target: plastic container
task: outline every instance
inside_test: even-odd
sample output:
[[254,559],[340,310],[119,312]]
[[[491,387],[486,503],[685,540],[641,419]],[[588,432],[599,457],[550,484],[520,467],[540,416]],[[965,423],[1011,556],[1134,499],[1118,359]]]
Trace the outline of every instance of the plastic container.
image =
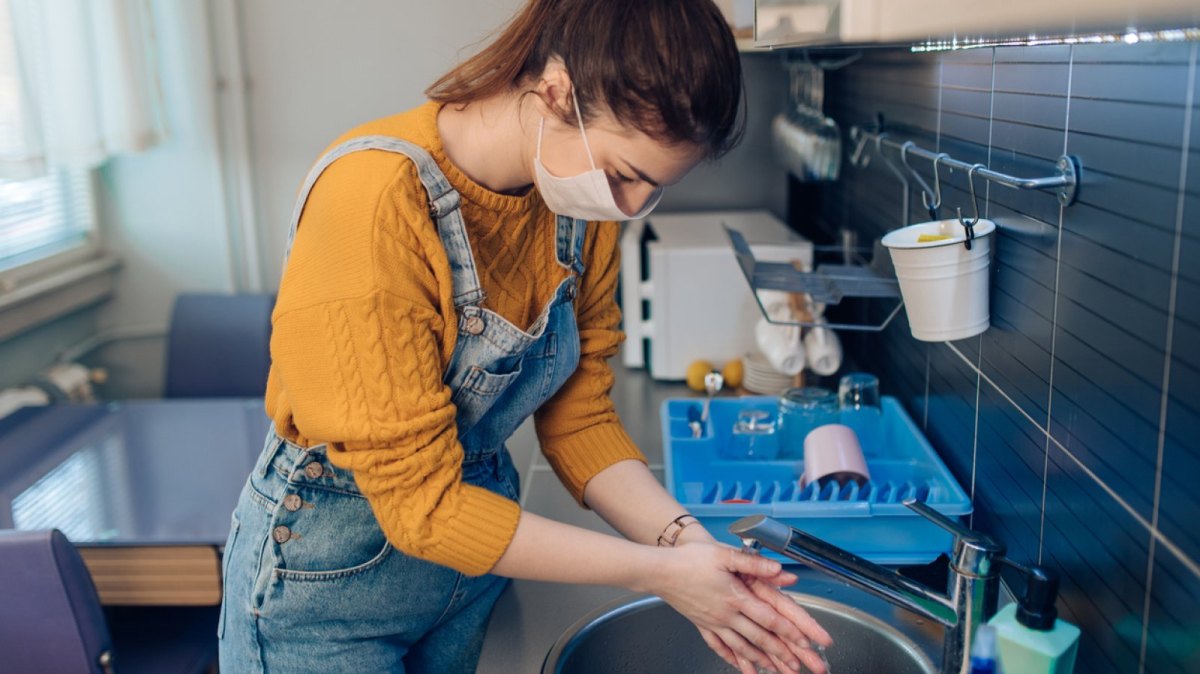
[[[989,269],[992,235],[996,227],[992,221],[981,219],[974,226],[975,237],[970,250],[965,247],[966,230],[956,218],[917,224],[893,231],[882,237],[882,244],[888,248],[896,273],[913,337],[922,341],[954,341],[979,334],[989,328]],[[919,242],[921,235],[949,236],[942,240]]]
[[[662,408],[665,480],[667,488],[717,539],[732,545],[741,545],[728,531],[728,526],[741,517],[759,514],[768,515],[872,561],[890,565],[926,564],[952,548],[951,534],[902,505],[905,499],[916,498],[952,518],[971,513],[970,499],[897,400],[886,396],[882,398],[882,431],[879,441],[862,445],[872,478],[862,486],[854,482],[799,485],[804,463],[796,460],[742,461],[722,458],[724,447],[732,441],[732,430],[741,409],[759,409],[777,413],[777,398],[756,396],[738,398],[718,398],[712,402],[710,423],[701,437],[693,438],[687,424],[687,410],[695,398],[667,399]],[[766,549],[762,553],[782,560]]]

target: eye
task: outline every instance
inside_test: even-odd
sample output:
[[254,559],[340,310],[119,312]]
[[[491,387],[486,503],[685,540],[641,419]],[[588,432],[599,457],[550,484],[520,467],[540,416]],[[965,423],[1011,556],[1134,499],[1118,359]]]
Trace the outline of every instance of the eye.
[[612,174],[610,174],[610,178],[615,182],[622,183],[631,183],[636,181],[636,179],[627,176],[619,172],[615,172]]

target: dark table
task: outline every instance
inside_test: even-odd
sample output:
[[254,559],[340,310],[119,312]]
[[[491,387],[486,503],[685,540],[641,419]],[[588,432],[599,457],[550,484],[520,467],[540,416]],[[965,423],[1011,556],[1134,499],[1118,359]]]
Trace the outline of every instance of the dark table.
[[270,423],[260,398],[246,399],[181,399],[130,401],[99,404],[63,404],[24,408],[0,421],[0,528],[34,529],[59,528],[80,550],[97,585],[103,603],[126,605],[215,605],[221,600],[219,555],[229,531],[231,513],[262,446]]

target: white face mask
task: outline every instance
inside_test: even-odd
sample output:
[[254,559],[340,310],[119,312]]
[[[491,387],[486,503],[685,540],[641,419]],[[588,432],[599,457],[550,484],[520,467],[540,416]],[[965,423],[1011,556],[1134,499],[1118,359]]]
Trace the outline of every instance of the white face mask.
[[560,177],[550,174],[541,160],[541,144],[545,118],[540,121],[536,155],[534,163],[536,186],[543,200],[551,211],[557,214],[590,221],[623,221],[643,218],[651,212],[661,199],[663,190],[660,186],[652,193],[639,213],[628,215],[617,205],[605,171],[596,167],[582,122],[575,92],[571,89],[580,129],[592,169],[576,176]]

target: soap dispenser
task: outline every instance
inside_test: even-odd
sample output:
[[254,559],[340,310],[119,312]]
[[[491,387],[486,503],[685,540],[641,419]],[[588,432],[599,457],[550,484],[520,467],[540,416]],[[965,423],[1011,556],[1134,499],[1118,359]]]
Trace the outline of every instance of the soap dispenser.
[[1057,619],[1056,603],[1059,581],[1057,576],[1052,570],[1039,566],[1025,567],[1008,562],[1026,575],[1026,587],[1023,596],[1016,602],[1001,609],[988,623],[995,628],[1001,668],[1008,674],[1071,674],[1074,668],[1080,631],[1075,625]]

